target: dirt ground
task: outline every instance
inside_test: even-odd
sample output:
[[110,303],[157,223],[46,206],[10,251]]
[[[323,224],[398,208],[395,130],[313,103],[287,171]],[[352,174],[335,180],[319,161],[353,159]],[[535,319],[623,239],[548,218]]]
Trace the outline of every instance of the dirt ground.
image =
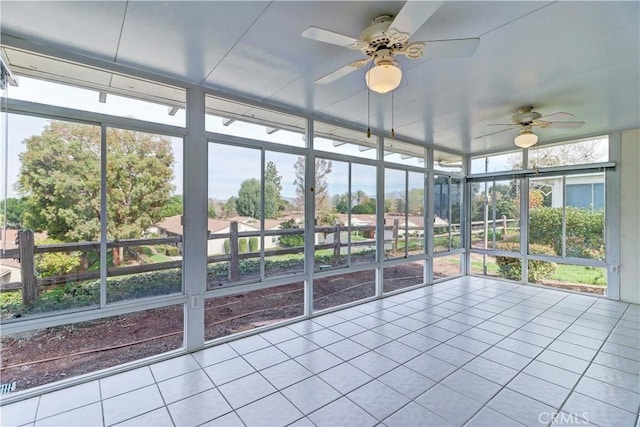
[[[180,348],[183,340],[183,310],[181,305],[177,305],[99,320],[52,328],[11,336],[3,336],[0,341],[0,355],[2,362],[0,373],[0,384],[17,382],[16,391],[22,390],[129,362]],[[302,282],[288,285],[211,299],[205,303],[205,339],[209,340],[303,315],[304,311],[304,290]],[[314,308],[319,310],[368,297],[374,294],[374,275],[372,271],[346,274],[343,279],[327,278],[315,281]],[[415,275],[410,268],[395,270],[399,274],[404,276]]]
[[[177,305],[93,321],[46,329],[13,336],[3,336],[0,341],[0,357],[2,361],[0,372],[0,384],[17,382],[17,391],[114,366],[180,348],[183,340],[183,310],[181,305]],[[302,282],[277,287],[210,299],[205,303],[205,339],[210,340],[299,316],[304,313],[303,297],[304,291]],[[321,310],[372,296],[375,292],[375,276],[372,270],[314,280],[314,310]],[[387,292],[421,283],[422,277],[422,264],[408,264],[385,269],[384,291]],[[580,291],[590,291],[580,286]]]

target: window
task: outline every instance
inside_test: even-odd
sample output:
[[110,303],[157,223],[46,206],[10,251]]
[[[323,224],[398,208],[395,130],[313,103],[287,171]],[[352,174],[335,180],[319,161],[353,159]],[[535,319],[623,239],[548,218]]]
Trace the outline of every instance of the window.
[[461,179],[444,175],[434,175],[434,194],[433,198],[434,208],[434,252],[445,252],[457,249],[462,247],[461,237],[462,201],[462,194]]

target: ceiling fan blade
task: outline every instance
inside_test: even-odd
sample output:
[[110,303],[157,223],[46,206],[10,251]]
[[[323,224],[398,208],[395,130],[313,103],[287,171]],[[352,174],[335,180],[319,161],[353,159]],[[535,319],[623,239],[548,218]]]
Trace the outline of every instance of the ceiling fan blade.
[[514,127],[511,127],[509,128],[494,132],[479,136],[478,136],[473,139],[478,139],[493,135],[504,132],[514,129]]
[[417,43],[424,43],[424,47],[422,50],[422,57],[428,59],[432,59],[456,57],[471,57],[476,50],[480,40],[479,38],[466,38],[462,39],[455,39],[434,41],[416,42]]
[[540,126],[543,127],[562,129],[570,129],[582,127],[585,123],[586,122],[572,121],[565,121],[563,122],[548,122],[547,121],[546,126]]
[[345,76],[353,71],[362,67],[373,60],[373,57],[370,57],[357,60],[325,76],[320,78],[315,81],[318,84],[327,84]]
[[396,16],[390,26],[400,32],[406,33],[408,38],[426,22],[444,2],[442,1],[426,1],[408,0],[398,14]]
[[548,115],[542,116],[540,119],[548,120],[552,118],[557,120],[560,119],[560,120],[567,119],[574,117],[574,115],[570,113],[562,112],[557,112]]
[[312,26],[305,29],[301,34],[303,37],[318,41],[336,45],[344,47],[348,47],[358,41],[358,39],[338,33],[317,27]]

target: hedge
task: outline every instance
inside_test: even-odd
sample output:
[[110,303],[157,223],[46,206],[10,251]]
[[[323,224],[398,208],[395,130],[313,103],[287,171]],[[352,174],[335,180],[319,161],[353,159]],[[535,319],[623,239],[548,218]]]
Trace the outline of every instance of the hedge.
[[245,238],[240,238],[242,239],[238,239],[238,252],[241,253],[247,253],[248,251],[248,240]]
[[249,251],[252,252],[258,252],[259,248],[259,242],[258,237],[250,237],[249,240]]
[[[604,259],[604,211],[593,211],[571,207],[565,208],[566,216],[566,256],[584,258]],[[540,207],[530,210],[529,238],[532,243],[552,246],[555,255],[562,256],[562,208]]]
[[[496,256],[496,263],[499,268],[499,273],[500,277],[512,280],[521,281],[522,279],[521,259],[515,257],[503,256]],[[547,278],[553,275],[556,269],[556,263],[546,261],[528,260],[528,282],[537,282],[541,279]],[[553,247],[546,245],[530,244],[529,249],[532,253],[548,255],[556,255]],[[519,252],[520,248],[518,242],[496,242],[496,249],[504,251]]]

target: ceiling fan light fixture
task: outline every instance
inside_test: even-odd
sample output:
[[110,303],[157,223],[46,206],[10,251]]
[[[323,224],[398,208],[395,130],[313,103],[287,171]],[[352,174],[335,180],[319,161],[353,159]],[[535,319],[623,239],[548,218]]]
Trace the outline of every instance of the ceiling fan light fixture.
[[379,93],[386,93],[395,89],[400,85],[402,78],[402,71],[395,63],[395,61],[382,61],[368,70],[365,77],[366,84],[370,90]]
[[515,145],[521,148],[528,148],[534,145],[538,142],[538,136],[530,130],[522,130],[519,135],[515,137],[514,141]]

